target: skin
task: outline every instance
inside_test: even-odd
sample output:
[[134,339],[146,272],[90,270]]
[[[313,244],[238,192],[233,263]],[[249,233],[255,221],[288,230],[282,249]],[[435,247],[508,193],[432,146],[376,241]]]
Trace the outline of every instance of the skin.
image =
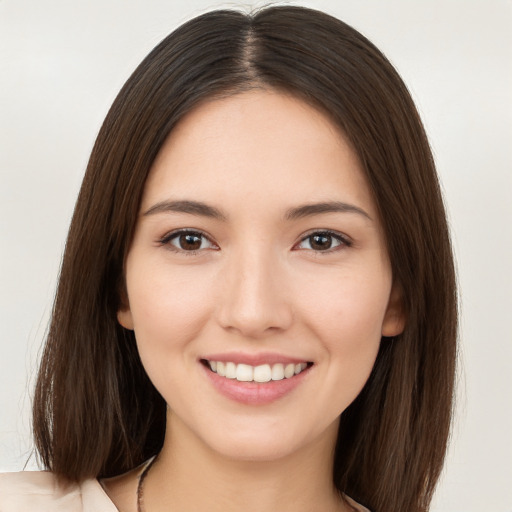
[[[134,330],[144,368],[168,404],[167,433],[162,451],[144,484],[145,507],[152,512],[167,510],[172,503],[172,511],[343,510],[347,508],[332,486],[332,455],[340,415],[359,393],[373,368],[382,335],[392,336],[402,332],[404,321],[400,306],[400,292],[394,284],[377,211],[357,157],[340,131],[325,115],[295,97],[271,90],[260,89],[201,104],[180,122],[161,149],[146,183],[134,238],[126,260],[127,297],[117,319],[125,328]],[[312,363],[295,389],[269,404],[239,403],[221,394],[211,382],[201,361],[208,355],[235,351],[252,355],[264,352],[292,357]],[[122,477],[103,482],[108,493],[121,512],[134,511],[137,470]],[[217,209],[217,218],[196,211],[173,211],[170,201],[197,201]],[[306,205],[332,203],[350,205],[343,211],[303,212],[299,216],[296,209]],[[174,232],[185,229],[195,233],[199,248],[193,252]],[[315,245],[314,234],[320,234],[320,245]]]

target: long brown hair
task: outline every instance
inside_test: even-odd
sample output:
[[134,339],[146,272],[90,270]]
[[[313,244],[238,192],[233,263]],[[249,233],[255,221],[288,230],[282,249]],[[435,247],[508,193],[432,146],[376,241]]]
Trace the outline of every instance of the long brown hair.
[[87,477],[109,477],[131,469],[160,450],[165,432],[165,403],[147,377],[139,359],[133,333],[122,328],[115,319],[123,288],[123,262],[132,238],[145,180],[158,151],[177,122],[199,102],[257,87],[277,88],[295,94],[328,114],[345,133],[360,158],[381,217],[394,278],[402,290],[406,325],[403,334],[383,341],[372,373],[362,392],[341,416],[333,474],[336,487],[376,512],[426,512],[444,460],[451,419],[456,355],[457,302],[453,260],[443,203],[431,151],[419,116],[402,80],[382,53],[356,30],[328,15],[304,7],[270,7],[249,15],[233,11],[214,11],[191,20],[162,41],[144,60],[123,87],[107,115],[94,146],[71,223],[50,327],[38,377],[33,408],[36,446],[44,465],[59,475],[77,481]]

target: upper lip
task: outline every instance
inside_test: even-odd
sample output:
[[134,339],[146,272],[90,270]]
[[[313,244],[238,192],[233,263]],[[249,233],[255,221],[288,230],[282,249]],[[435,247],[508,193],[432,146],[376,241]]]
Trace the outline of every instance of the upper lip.
[[298,357],[294,357],[271,352],[263,352],[254,354],[237,352],[224,352],[226,353],[209,354],[200,358],[201,360],[227,362],[232,362],[236,364],[246,364],[252,366],[267,364],[271,365],[280,363],[283,364],[295,364],[312,362],[310,360]]

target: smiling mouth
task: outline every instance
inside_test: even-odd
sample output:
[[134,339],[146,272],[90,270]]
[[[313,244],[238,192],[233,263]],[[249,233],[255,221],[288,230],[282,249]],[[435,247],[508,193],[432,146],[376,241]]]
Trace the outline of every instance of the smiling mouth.
[[280,363],[272,364],[264,364],[256,366],[252,366],[247,364],[237,364],[233,362],[213,361],[202,359],[202,364],[221,377],[223,377],[241,382],[249,382],[264,383],[274,381],[279,381],[285,379],[289,379],[301,373],[312,366],[313,362],[292,363],[284,364]]

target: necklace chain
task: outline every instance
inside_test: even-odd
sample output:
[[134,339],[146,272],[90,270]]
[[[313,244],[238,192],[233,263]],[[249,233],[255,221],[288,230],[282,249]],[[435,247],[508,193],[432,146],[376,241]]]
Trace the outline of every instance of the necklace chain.
[[146,466],[139,477],[136,494],[137,500],[137,512],[145,512],[144,501],[144,481],[157,458],[156,455]]
[[149,472],[153,465],[159,456],[155,455],[149,462],[143,470],[140,476],[138,481],[136,493],[137,503],[137,512],[145,512],[144,497],[144,482]]

